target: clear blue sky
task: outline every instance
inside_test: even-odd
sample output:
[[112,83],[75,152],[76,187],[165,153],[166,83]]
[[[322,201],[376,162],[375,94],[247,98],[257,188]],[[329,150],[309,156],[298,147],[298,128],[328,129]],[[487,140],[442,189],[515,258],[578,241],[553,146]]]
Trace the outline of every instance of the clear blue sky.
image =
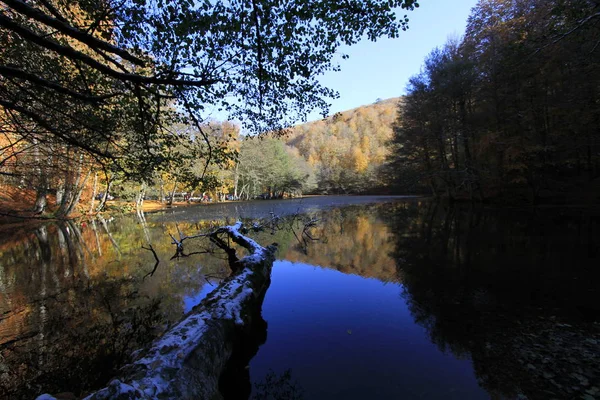
[[[407,13],[403,10],[399,11],[400,17],[408,13],[410,30],[401,33],[398,39],[381,39],[377,42],[363,41],[351,47],[342,48],[342,52],[350,55],[349,59],[340,61],[342,71],[328,73],[320,79],[321,83],[340,92],[340,98],[332,101],[331,114],[374,102],[378,98],[386,99],[403,95],[409,77],[419,72],[425,57],[433,48],[443,45],[449,36],[463,36],[469,11],[476,4],[478,0],[419,0],[420,7],[414,11]],[[320,119],[318,113],[314,113],[309,116],[309,120]]]

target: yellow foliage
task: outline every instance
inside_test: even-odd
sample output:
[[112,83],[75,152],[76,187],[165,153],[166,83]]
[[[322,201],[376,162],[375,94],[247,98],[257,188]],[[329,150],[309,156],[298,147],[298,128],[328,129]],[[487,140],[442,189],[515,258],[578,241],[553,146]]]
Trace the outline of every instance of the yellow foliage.
[[396,111],[399,100],[397,97],[336,114],[335,116],[321,120],[300,125],[291,129],[291,133],[287,139],[287,144],[298,149],[299,153],[306,159],[311,166],[323,165],[328,167],[339,166],[358,172],[362,172],[366,170],[369,164],[381,165],[388,153],[387,148],[387,143],[392,137],[393,131],[392,126],[396,117]]
[[368,164],[368,159],[365,155],[361,150],[360,148],[356,147],[353,150],[352,154],[353,164],[353,169],[357,172],[363,172],[367,169],[369,162]]

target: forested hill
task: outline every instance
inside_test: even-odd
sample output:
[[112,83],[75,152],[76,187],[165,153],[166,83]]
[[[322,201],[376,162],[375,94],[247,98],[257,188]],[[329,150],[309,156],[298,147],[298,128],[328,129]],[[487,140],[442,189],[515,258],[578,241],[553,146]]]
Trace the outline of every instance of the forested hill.
[[286,140],[288,145],[297,149],[313,168],[318,182],[318,191],[322,193],[357,193],[371,191],[379,188],[383,185],[379,170],[388,155],[387,142],[391,139],[393,131],[392,125],[396,118],[399,98],[391,98],[339,113],[325,119],[296,126]]

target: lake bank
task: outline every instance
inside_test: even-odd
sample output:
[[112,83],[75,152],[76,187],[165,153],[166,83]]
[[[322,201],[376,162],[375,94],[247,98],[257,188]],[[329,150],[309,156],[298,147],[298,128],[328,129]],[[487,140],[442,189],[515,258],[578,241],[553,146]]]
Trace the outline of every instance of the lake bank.
[[[19,192],[21,195],[29,197],[25,201],[17,198],[12,198],[18,195],[7,198],[3,198],[0,204],[0,231],[7,230],[23,225],[32,224],[34,225],[40,222],[58,220],[50,213],[39,215],[33,213],[31,205],[28,204],[33,202],[32,193]],[[161,202],[157,200],[145,200],[142,205],[142,211],[145,213],[151,213],[185,208],[188,207],[199,207],[232,204],[281,201],[299,201],[306,199],[325,197],[331,197],[333,198],[341,196],[315,195],[307,195],[301,197],[284,199],[248,200],[244,200],[217,202],[200,202],[178,201],[174,202],[170,205],[165,202]],[[105,218],[113,217],[137,213],[135,202],[116,200],[107,200],[106,207],[102,212],[87,213],[83,211],[83,207],[79,207],[77,212],[70,215],[68,219],[75,220],[85,218],[93,218],[99,215]],[[420,197],[418,196],[381,196],[358,195],[345,197],[374,198],[391,198],[396,197],[401,198]]]

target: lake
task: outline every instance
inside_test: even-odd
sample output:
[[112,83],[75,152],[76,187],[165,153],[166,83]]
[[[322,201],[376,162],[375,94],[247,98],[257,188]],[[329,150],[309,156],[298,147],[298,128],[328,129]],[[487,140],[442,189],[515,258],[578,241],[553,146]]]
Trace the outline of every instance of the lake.
[[[0,398],[29,399],[43,393],[72,392],[78,397],[105,385],[136,350],[148,344],[202,300],[230,272],[226,260],[201,238],[186,246],[188,257],[172,258],[176,251],[169,235],[192,234],[241,218],[245,221],[295,214],[301,219],[319,218],[308,241],[297,240],[298,232],[286,229],[252,235],[262,245],[278,242],[279,250],[263,305],[264,337],[241,382],[222,380],[231,398],[274,399],[381,399],[600,398],[600,267],[600,211],[575,208],[500,209],[467,205],[450,205],[419,198],[360,196],[331,196],[310,198],[191,206],[139,216],[14,226],[0,232]],[[143,248],[151,244],[161,262],[155,267],[153,252]]]

